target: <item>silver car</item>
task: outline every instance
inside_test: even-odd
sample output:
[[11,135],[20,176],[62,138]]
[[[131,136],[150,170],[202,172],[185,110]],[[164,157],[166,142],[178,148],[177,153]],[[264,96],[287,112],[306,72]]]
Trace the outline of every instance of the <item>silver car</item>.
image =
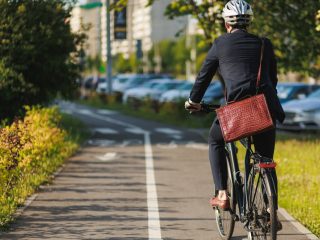
[[320,89],[310,94],[307,98],[300,100],[296,100],[290,101],[282,105],[285,112],[286,116],[284,123],[277,126],[281,129],[292,130],[320,130]]

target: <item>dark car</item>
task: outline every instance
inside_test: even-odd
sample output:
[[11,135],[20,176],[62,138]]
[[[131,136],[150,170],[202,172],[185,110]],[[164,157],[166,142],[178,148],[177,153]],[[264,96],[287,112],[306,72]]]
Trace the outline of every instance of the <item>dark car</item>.
[[291,100],[298,99],[302,99],[306,98],[309,94],[320,88],[320,85],[314,85],[303,83],[298,83],[288,82],[286,83],[278,83],[277,88],[278,96],[282,104]]

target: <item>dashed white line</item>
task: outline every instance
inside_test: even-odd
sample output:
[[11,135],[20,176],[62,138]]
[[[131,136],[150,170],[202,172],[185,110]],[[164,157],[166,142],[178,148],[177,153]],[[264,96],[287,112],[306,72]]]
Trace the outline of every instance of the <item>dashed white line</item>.
[[97,159],[101,161],[108,162],[106,161],[111,161],[115,159],[117,155],[117,153],[113,152],[109,152],[111,153],[107,153],[101,156],[95,156],[96,158]]
[[169,128],[156,128],[155,131],[166,134],[173,134],[178,135],[176,134],[181,134],[181,131]]
[[87,141],[88,144],[93,145],[97,145],[103,147],[105,147],[110,146],[115,144],[115,141],[113,140],[97,139],[91,139]]
[[97,110],[98,115],[99,114],[106,115],[112,115],[117,113],[117,112],[109,110],[101,109],[99,110]]
[[103,134],[118,134],[119,132],[113,129],[109,128],[94,128],[93,131]]
[[173,149],[178,147],[178,145],[174,142],[176,141],[172,141],[168,144],[165,144],[161,143],[157,144],[157,147],[165,149]]

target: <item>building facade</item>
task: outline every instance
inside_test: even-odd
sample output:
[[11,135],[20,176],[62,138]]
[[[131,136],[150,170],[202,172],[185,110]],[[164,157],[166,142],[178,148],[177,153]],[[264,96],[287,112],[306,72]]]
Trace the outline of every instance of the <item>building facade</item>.
[[[146,7],[148,0],[128,0],[127,11],[127,38],[124,40],[116,40],[113,33],[114,27],[114,15],[112,10],[110,15],[111,21],[111,30],[112,56],[121,53],[126,58],[137,51],[137,41],[141,43],[142,52],[148,52],[153,48],[154,44],[165,39],[175,39],[177,32],[186,29],[188,18],[184,17],[177,18],[173,20],[169,20],[164,14],[166,7],[172,0],[166,0],[156,1],[150,6]],[[86,3],[75,8],[73,12],[71,22],[72,28],[75,32],[80,29],[80,22],[87,23],[91,23],[91,28],[87,34],[89,38],[87,47],[87,55],[91,56],[100,55],[105,62],[107,54],[107,36],[106,15],[107,11],[106,6],[106,0],[99,1],[95,0],[87,0]]]
[[77,32],[82,30],[82,26],[90,28],[86,32],[88,38],[85,45],[85,49],[86,55],[93,58],[101,55],[101,22],[100,15],[102,4],[96,1],[93,1],[86,4],[80,5],[74,8],[72,12],[72,16],[70,22],[71,27],[72,31]]

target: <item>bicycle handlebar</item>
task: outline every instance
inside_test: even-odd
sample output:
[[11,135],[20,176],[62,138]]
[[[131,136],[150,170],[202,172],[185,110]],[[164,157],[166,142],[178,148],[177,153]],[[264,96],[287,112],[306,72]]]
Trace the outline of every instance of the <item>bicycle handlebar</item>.
[[201,105],[201,109],[200,112],[209,113],[213,112],[217,109],[220,108],[220,105],[214,104],[207,104],[203,102],[201,102],[200,105]]

